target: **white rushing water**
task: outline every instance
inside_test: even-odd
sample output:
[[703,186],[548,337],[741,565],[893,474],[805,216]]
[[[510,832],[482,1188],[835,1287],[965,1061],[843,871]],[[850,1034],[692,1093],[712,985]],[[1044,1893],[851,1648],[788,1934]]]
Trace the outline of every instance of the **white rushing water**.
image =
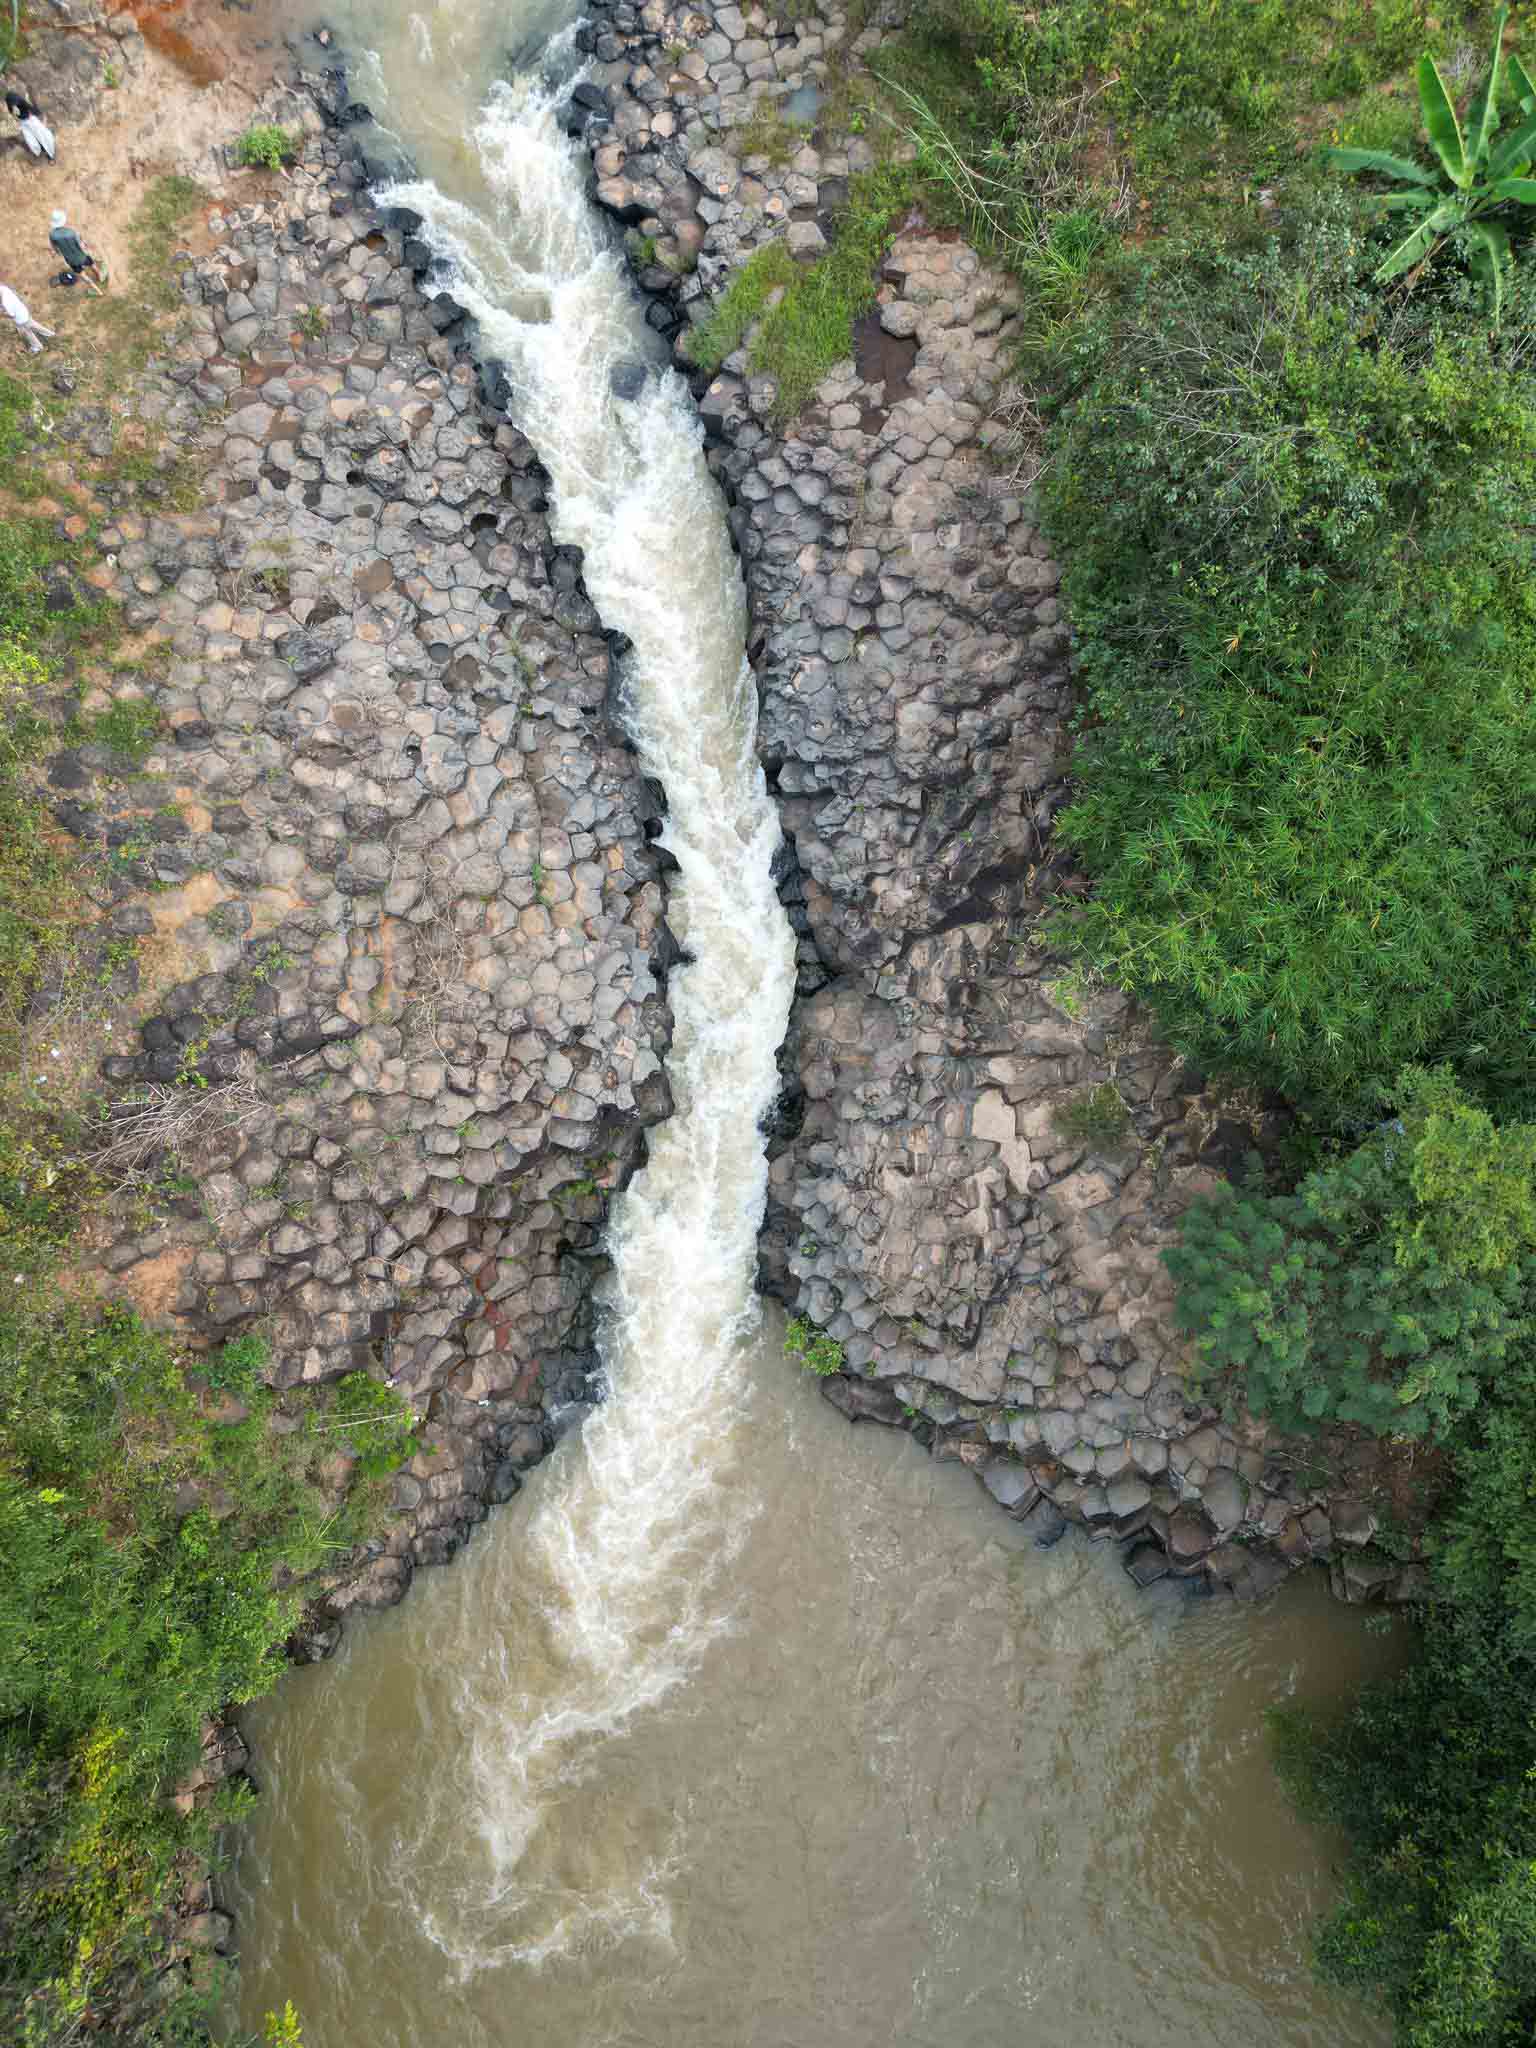
[[[384,196],[421,214],[423,237],[454,264],[453,293],[479,320],[488,353],[505,359],[516,394],[514,414],[551,476],[554,534],[583,551],[585,584],[606,626],[629,637],[625,682],[631,735],[670,799],[664,843],[677,860],[668,918],[690,957],[670,978],[676,1037],[668,1066],[677,1112],[651,1136],[649,1162],[616,1206],[610,1238],[616,1277],[603,1351],[610,1396],[543,1484],[508,1595],[506,1635],[466,1658],[452,1741],[474,1776],[481,1857],[448,1879],[429,1821],[401,1843],[400,1876],[441,1946],[464,1967],[508,1951],[534,1960],[593,1934],[663,1920],[655,1854],[597,1888],[540,1862],[536,1844],[548,1808],[590,1766],[601,1741],[685,1680],[732,1611],[724,1567],[743,1525],[727,1494],[749,1389],[743,1353],[759,1318],[751,1281],[767,1183],[759,1120],[772,1101],[793,983],[793,940],[769,873],[780,830],[754,751],[755,693],[744,656],[745,598],[691,400],[676,376],[651,370],[637,399],[615,398],[609,373],[647,356],[640,311],[588,201],[575,148],[559,133],[549,94],[528,82],[494,85],[458,157],[463,176],[403,183]],[[371,59],[370,93],[400,108],[407,70],[445,42],[451,23],[409,16],[406,37]]]

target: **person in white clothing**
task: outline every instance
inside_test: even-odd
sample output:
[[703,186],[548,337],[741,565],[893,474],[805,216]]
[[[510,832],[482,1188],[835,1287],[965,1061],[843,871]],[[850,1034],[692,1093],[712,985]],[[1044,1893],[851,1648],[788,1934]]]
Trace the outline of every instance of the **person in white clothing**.
[[26,341],[30,351],[34,353],[43,352],[43,337],[52,338],[56,332],[36,322],[24,302],[7,286],[0,284],[0,312],[13,321],[19,333]]
[[43,119],[39,108],[21,93],[11,90],[4,95],[4,104],[19,122],[21,135],[30,153],[35,157],[45,157],[51,162],[56,161],[56,148],[54,135]]

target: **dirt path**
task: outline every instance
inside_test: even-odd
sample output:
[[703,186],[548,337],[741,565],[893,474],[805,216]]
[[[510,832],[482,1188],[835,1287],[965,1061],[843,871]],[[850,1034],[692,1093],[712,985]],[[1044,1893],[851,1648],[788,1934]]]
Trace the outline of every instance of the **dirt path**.
[[[0,162],[0,278],[20,292],[38,319],[67,338],[80,319],[83,290],[65,291],[49,284],[60,267],[48,244],[50,213],[62,206],[90,248],[121,274],[128,255],[126,228],[150,181],[171,172],[194,177],[214,195],[237,196],[241,177],[227,175],[216,152],[249,124],[259,97],[269,89],[295,9],[283,0],[257,0],[238,9],[209,0],[174,0],[167,6],[129,0],[113,14],[135,20],[145,40],[121,46],[131,61],[123,62],[117,45],[104,30],[80,31],[84,43],[112,65],[119,83],[102,88],[93,113],[72,122],[60,109],[45,38],[7,74],[34,94],[57,133],[58,161],[52,165],[29,157],[6,116]],[[0,363],[21,355],[23,345],[6,324],[0,335]]]

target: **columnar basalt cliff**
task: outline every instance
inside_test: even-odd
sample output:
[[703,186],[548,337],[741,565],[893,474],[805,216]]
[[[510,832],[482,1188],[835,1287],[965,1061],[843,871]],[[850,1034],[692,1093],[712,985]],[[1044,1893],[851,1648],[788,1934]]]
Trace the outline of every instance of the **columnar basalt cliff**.
[[[156,1260],[161,1301],[213,1340],[261,1321],[279,1387],[372,1369],[426,1420],[425,1446],[394,1480],[395,1521],[379,1555],[336,1581],[305,1647],[329,1648],[341,1609],[399,1598],[414,1563],[442,1561],[548,1448],[562,1417],[591,1397],[591,1288],[608,1196],[637,1164],[644,1128],[667,1111],[664,890],[649,841],[662,800],[606,718],[614,652],[581,586],[580,563],[550,539],[540,467],[417,282],[427,258],[402,219],[380,219],[349,151],[312,133],[300,168],[268,201],[213,216],[213,252],[185,268],[178,352],[149,376],[139,407],[213,482],[203,510],[117,516],[91,580],[124,604],[127,625],[170,642],[160,701],[170,732],[134,776],[105,748],[78,748],[53,765],[62,823],[114,852],[128,895],[111,920],[119,936],[151,935],[175,973],[141,1030],[142,1047],[106,1064],[199,1179],[149,1235],[125,1222],[104,1263],[127,1280]],[[313,108],[293,100],[274,111],[318,130]]]
[[[1184,1205],[1265,1133],[1261,1105],[1234,1112],[1162,1044],[1123,994],[1083,984],[1045,937],[1045,917],[1085,884],[1051,842],[1052,819],[1067,797],[1071,685],[1058,570],[1030,499],[991,451],[1018,303],[1011,281],[913,210],[884,253],[876,305],[801,417],[777,426],[779,391],[744,346],[696,386],[749,579],[763,709],[761,743],[792,848],[784,889],[802,935],[801,996],[786,1057],[787,1100],[763,1248],[763,1285],[842,1344],[847,1368],[826,1390],[849,1414],[909,1427],[974,1467],[992,1496],[1050,1540],[1069,1517],[1123,1538],[1134,1577],[1192,1571],[1253,1598],[1309,1558],[1332,1559],[1336,1587],[1354,1598],[1411,1592],[1417,1572],[1370,1553],[1375,1452],[1343,1446],[1329,1487],[1308,1484],[1302,1455],[1253,1421],[1230,1424],[1188,1392],[1162,1255]],[[641,238],[653,320],[690,370],[689,336],[744,258],[770,238],[812,262],[834,233],[851,177],[876,162],[869,138],[817,123],[822,94],[896,25],[889,9],[857,37],[839,10],[791,21],[761,7],[663,8],[603,7],[588,40],[601,90],[577,96],[570,118],[592,147],[598,200]],[[799,119],[792,146],[759,155],[765,114]]]

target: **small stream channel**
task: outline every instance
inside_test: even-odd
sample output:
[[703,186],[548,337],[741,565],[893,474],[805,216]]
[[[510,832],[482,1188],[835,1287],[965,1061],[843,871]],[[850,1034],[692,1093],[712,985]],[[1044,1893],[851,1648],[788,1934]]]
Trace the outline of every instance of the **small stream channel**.
[[605,1363],[612,1396],[450,1573],[428,1575],[399,1610],[354,1627],[334,1663],[299,1673],[248,1718],[263,1798],[235,1873],[245,2025],[293,1997],[309,2048],[994,2048],[1080,2037],[1100,2048],[1371,2048],[1386,2036],[1373,2017],[1313,1983],[1305,1959],[1308,1922],[1326,1894],[1326,1846],[1288,1813],[1264,1751],[1263,1709],[1291,1691],[1326,1699],[1392,1655],[1313,1577],[1261,1612],[1136,1594],[1105,1551],[1072,1539],[1046,1555],[983,1505],[969,1476],[877,1431],[850,1431],[783,1360],[778,1326],[750,1293],[766,1180],[757,1123],[771,1101],[793,980],[792,942],[770,878],[779,829],[755,757],[742,587],[686,390],[647,361],[642,321],[547,100],[529,81],[502,82],[506,51],[560,28],[547,7],[439,0],[413,14],[376,0],[347,0],[329,16],[348,48],[371,52],[353,84],[410,149],[418,174],[393,196],[418,212],[516,390],[515,414],[550,473],[556,538],[583,549],[586,585],[606,625],[628,637],[627,717],[646,766],[668,789],[672,924],[692,959],[672,974],[674,1117],[653,1133],[648,1164],[615,1207]]

